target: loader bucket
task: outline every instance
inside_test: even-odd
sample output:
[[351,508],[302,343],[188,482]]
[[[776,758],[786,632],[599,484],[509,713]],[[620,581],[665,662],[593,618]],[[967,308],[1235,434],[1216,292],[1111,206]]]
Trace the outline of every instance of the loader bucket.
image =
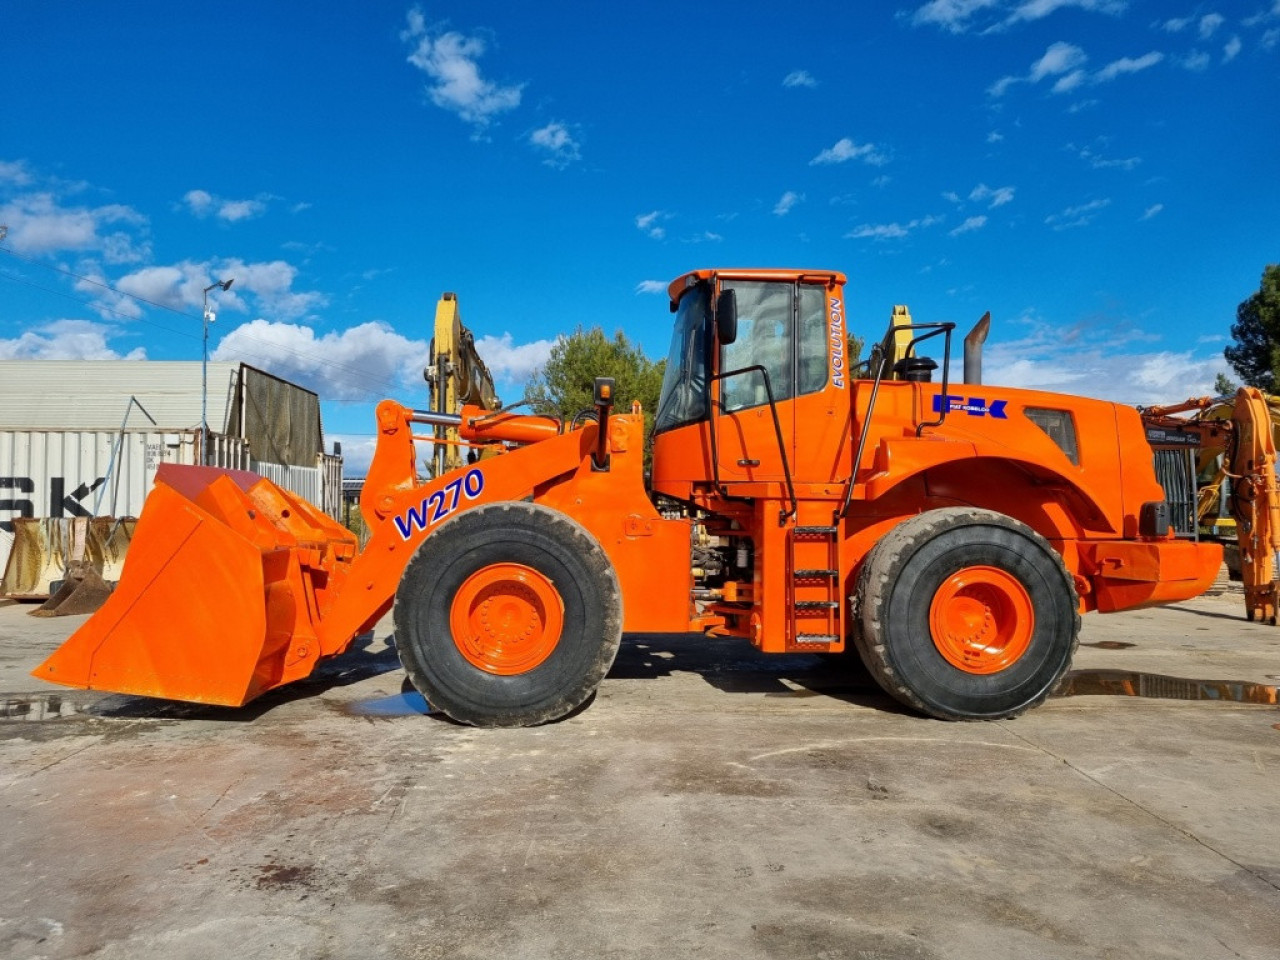
[[255,474],[214,468],[162,465],[139,519],[120,582],[103,606],[32,674],[39,678],[67,686],[238,707],[268,690],[310,674],[320,654],[315,631],[326,597],[340,586],[357,546],[355,537],[322,512]]

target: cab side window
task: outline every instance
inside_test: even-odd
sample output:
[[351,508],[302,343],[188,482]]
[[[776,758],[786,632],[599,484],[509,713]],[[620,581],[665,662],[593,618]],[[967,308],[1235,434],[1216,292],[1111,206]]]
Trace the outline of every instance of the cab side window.
[[[759,365],[767,371],[769,387],[776,402],[823,389],[828,381],[825,306],[825,287],[820,285],[751,281],[726,281],[722,286],[737,291],[738,333],[735,343],[721,348],[721,373]],[[724,411],[731,412],[768,403],[764,377],[758,369],[721,379],[721,406]]]
[[799,286],[798,363],[798,385],[797,394],[806,394],[824,389],[828,381],[828,345],[826,311],[826,289],[824,285],[803,284]]

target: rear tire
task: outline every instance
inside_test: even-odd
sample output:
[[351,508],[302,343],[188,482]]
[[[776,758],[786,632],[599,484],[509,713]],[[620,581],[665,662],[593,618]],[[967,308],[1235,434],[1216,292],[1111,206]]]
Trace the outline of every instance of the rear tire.
[[607,554],[591,534],[566,515],[532,502],[505,502],[478,506],[447,521],[421,544],[407,566],[397,590],[394,611],[397,648],[409,679],[431,704],[459,722],[485,727],[530,726],[561,719],[586,702],[610,669],[619,648],[623,623],[621,590]]
[[1076,587],[1059,554],[1032,528],[999,513],[973,508],[950,508],[930,511],[902,522],[881,540],[868,555],[858,580],[854,636],[859,653],[881,687],[900,702],[940,719],[999,719],[1015,716],[1043,702],[1062,681],[1076,649],[1080,622]]

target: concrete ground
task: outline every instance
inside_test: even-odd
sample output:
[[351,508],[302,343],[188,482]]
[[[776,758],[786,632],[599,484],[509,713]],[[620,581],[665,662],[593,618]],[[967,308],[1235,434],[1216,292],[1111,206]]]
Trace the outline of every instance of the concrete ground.
[[[315,678],[236,711],[47,688],[26,673],[81,620],[37,620],[23,606],[0,608],[0,865],[0,958],[556,958],[1010,958],[1280,958],[1280,711],[1273,705],[1093,695],[1062,697],[1015,721],[952,725],[903,713],[858,672],[811,657],[763,658],[734,642],[631,636],[593,705],[570,720],[538,729],[479,731],[415,711],[384,628]],[[1280,629],[1244,623],[1238,595],[1129,614],[1086,617],[1075,690],[1145,688],[1150,693],[1267,698],[1280,674]],[[1214,683],[1177,685],[1108,671],[1160,674]]]

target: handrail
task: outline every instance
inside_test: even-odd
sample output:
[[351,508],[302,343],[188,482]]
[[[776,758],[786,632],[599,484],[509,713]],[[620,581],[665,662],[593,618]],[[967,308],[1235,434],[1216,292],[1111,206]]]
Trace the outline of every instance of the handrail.
[[[798,504],[775,400],[768,371],[763,365],[756,364],[713,375],[710,380],[714,381],[726,379],[733,376],[758,371],[763,378],[774,427],[791,507],[780,511],[779,526],[784,525],[788,517],[796,515],[798,511]],[[712,402],[711,407],[710,434],[712,459],[713,485],[724,496],[739,500],[744,498],[731,497],[724,489],[719,477],[718,454],[716,440],[716,408],[724,406],[722,402],[718,403]]]
[[[945,334],[945,346],[942,382],[942,396],[946,398],[949,381],[949,365],[951,337],[955,324],[951,322],[936,323],[891,325],[879,345],[879,358],[875,365],[873,385],[857,447],[851,465],[850,474],[839,509],[833,515],[833,522],[837,523],[845,517],[850,504],[859,468],[868,438],[880,384],[883,378],[891,343],[895,333],[901,330],[927,330],[931,331],[910,341],[906,349],[906,356],[914,355],[915,345],[940,334]],[[937,422],[924,423],[917,425],[917,438],[923,428],[940,426],[949,411],[949,403],[944,401],[940,406],[941,412]],[[853,403],[853,391],[849,398]],[[868,368],[872,361],[868,360]]]

